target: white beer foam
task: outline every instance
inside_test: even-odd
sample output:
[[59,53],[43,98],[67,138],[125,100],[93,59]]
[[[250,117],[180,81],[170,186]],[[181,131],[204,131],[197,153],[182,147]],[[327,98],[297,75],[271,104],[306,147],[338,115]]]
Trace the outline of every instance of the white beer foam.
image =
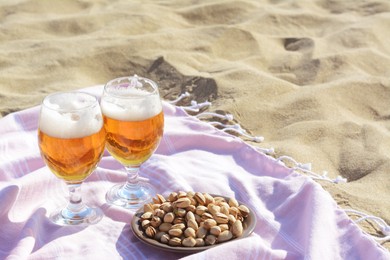
[[109,96],[103,95],[101,102],[101,108],[104,115],[113,119],[124,121],[142,121],[157,115],[162,111],[162,107],[160,99],[158,94],[151,94],[148,92],[138,89],[122,89],[119,94],[117,91],[115,96]]
[[[99,131],[103,126],[103,122],[100,109],[96,100],[92,97],[83,93],[62,93],[59,95],[53,95],[48,97],[44,102],[41,109],[41,114],[39,122],[39,126],[40,130],[50,136],[60,138],[78,138],[91,135]],[[82,108],[88,107],[88,109],[84,109]]]

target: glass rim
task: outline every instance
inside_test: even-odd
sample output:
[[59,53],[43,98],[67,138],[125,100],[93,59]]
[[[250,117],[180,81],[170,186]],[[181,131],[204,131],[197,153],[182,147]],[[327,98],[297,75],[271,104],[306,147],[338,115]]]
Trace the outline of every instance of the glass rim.
[[153,89],[153,91],[148,93],[142,96],[144,97],[146,96],[159,95],[159,91],[158,86],[156,82],[148,78],[142,77],[135,74],[132,76],[128,76],[115,78],[109,81],[104,85],[103,92],[110,96],[117,97],[123,99],[136,99],[140,97],[132,96],[125,96],[108,91],[108,87],[113,86],[114,87],[120,85],[122,80],[127,80],[130,84],[131,80],[129,79],[136,77],[140,80],[144,81],[150,85]]
[[[42,100],[42,104],[41,105],[48,109],[52,110],[53,111],[65,111],[69,112],[80,111],[90,108],[94,107],[99,104],[97,97],[89,93],[80,91],[60,91],[62,92],[58,92],[52,93],[48,95]],[[91,103],[80,108],[67,109],[59,107],[60,108],[54,108],[49,104],[48,103],[51,97],[62,95],[64,94],[72,94],[81,95],[90,97],[93,99]]]

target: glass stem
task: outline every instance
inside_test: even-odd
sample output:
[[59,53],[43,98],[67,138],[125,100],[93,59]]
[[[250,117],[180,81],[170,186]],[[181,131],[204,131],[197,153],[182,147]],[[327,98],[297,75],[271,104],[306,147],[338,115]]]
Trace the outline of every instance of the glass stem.
[[139,166],[135,166],[133,167],[129,166],[125,166],[125,167],[127,174],[127,181],[124,188],[127,190],[137,190],[139,187]]
[[81,191],[81,183],[75,184],[71,184],[67,183],[68,188],[69,192],[69,202],[66,209],[71,212],[76,213],[80,212],[85,208],[85,204],[82,202]]

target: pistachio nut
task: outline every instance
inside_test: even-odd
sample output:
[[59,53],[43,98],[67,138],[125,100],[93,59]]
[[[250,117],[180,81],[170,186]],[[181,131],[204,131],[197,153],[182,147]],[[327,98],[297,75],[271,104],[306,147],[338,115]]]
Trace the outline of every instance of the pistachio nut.
[[180,198],[174,202],[175,206],[179,208],[185,208],[189,206],[190,204],[191,206],[191,201],[190,199],[185,197],[182,197]]
[[236,220],[233,224],[231,228],[231,233],[232,231],[233,236],[238,237],[242,236],[243,230],[243,226],[241,221],[240,220]]
[[196,232],[193,228],[189,227],[185,229],[184,233],[185,237],[196,237]]
[[196,241],[193,237],[189,236],[191,237],[187,237],[182,240],[182,245],[186,247],[194,247],[196,245]]
[[213,245],[215,244],[217,240],[216,236],[212,235],[207,235],[205,239],[205,244],[208,245]]
[[145,232],[148,237],[153,238],[154,238],[156,234],[156,229],[152,226],[150,226],[146,228]]
[[244,205],[240,205],[238,208],[241,214],[244,218],[248,216],[249,214],[249,209]]
[[222,232],[221,232],[218,237],[218,242],[224,242],[229,240],[232,239],[233,235],[231,231],[227,230],[226,230]]
[[167,232],[172,228],[172,224],[170,223],[165,222],[163,223],[158,227],[160,231]]
[[174,237],[180,237],[183,233],[184,232],[180,229],[175,229],[171,228],[168,232],[168,234]]
[[212,227],[211,227],[209,231],[210,233],[211,234],[217,237],[221,232],[221,227],[219,226],[214,226]]
[[201,193],[200,192],[196,192],[194,195],[195,200],[198,202],[198,205],[204,205],[206,204],[206,200],[205,196]]
[[169,238],[168,244],[172,246],[180,246],[181,244],[181,239],[178,237],[174,237],[170,239]]
[[168,214],[167,212],[163,218],[163,222],[170,223],[172,223],[175,218],[175,216],[173,212],[168,212]]

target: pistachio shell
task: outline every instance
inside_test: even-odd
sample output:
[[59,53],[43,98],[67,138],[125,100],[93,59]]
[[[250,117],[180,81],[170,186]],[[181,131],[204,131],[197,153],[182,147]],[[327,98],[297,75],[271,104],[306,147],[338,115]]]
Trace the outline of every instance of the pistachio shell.
[[220,202],[219,205],[221,207],[225,207],[230,208],[230,205],[226,202]]
[[177,217],[173,220],[173,224],[176,224],[185,223],[185,219],[181,217]]
[[203,213],[201,217],[203,221],[204,221],[208,219],[213,219],[213,217],[210,213],[204,212],[206,213]]
[[235,198],[230,198],[228,202],[229,206],[232,207],[238,207],[239,205],[239,204]]
[[200,227],[196,232],[196,237],[199,238],[203,238],[207,235],[207,231],[204,227]]
[[165,201],[162,205],[161,203],[160,209],[164,210],[164,212],[169,213],[167,212],[172,212],[173,210],[173,208],[171,202],[166,201],[166,203]]
[[186,226],[184,225],[186,224],[180,223],[179,224],[175,224],[170,228],[175,229],[179,229],[184,230]]
[[220,205],[222,202],[226,202],[225,198],[219,196],[215,196],[217,197],[214,197],[214,200],[216,205]]
[[204,227],[208,230],[212,227],[217,225],[217,222],[213,219],[208,219],[204,221]]
[[188,197],[190,201],[190,207],[192,205],[193,206],[197,206],[198,204],[196,200],[192,197]]
[[180,246],[181,244],[181,239],[177,237],[172,237],[174,238],[169,239],[168,244],[172,246]]
[[157,233],[154,238],[155,239],[159,241],[161,241],[162,236],[168,234],[165,232],[161,232],[161,231]]
[[195,213],[198,215],[200,215],[200,216],[208,210],[207,207],[200,205],[196,207]]
[[156,198],[152,198],[153,202],[156,204],[161,204],[166,201],[164,197],[160,194],[158,194],[157,193]]
[[153,216],[153,217],[150,221],[151,226],[154,226],[152,227],[157,228],[162,223],[161,219],[157,216]]
[[214,199],[211,195],[207,193],[203,193],[204,197],[205,197],[206,203],[205,205],[207,205],[211,203],[214,203],[215,201]]
[[153,211],[161,206],[162,205],[158,203],[156,204],[151,204],[152,206]]
[[214,215],[220,212],[220,207],[216,205],[212,204],[209,204],[208,206],[208,210],[210,213],[210,214]]
[[165,234],[161,236],[160,241],[161,242],[165,244],[167,244],[169,242],[170,238],[171,237],[167,234]]
[[169,194],[168,199],[170,202],[173,202],[177,200],[178,196],[179,195],[175,192],[173,192]]
[[160,231],[167,232],[172,228],[172,224],[170,223],[165,223],[167,222],[163,223],[158,227]]
[[186,247],[194,247],[196,244],[196,240],[192,237],[187,237],[182,240],[182,245]]
[[141,227],[145,230],[147,230],[145,229],[151,225],[150,223],[150,220],[145,219],[145,221],[144,219],[141,223]]
[[226,215],[229,215],[229,208],[231,208],[225,205],[224,205],[220,207],[220,212]]
[[187,193],[183,191],[179,191],[177,195],[178,200],[180,198],[186,198],[187,197]]
[[233,236],[238,237],[240,237],[242,235],[243,231],[243,226],[241,221],[239,220],[238,220],[234,222],[231,228],[231,233],[232,231]]
[[196,206],[194,205],[190,205],[184,209],[188,212],[192,212],[195,213],[196,209]]
[[175,216],[173,212],[168,212],[170,213],[166,213],[163,219],[163,222],[170,223],[172,223],[175,218]]
[[145,219],[149,220],[152,219],[153,215],[153,213],[148,211],[148,212],[143,213],[140,218],[141,220],[145,220]]
[[154,238],[154,237],[156,234],[156,229],[152,226],[150,226],[146,228],[145,232],[148,237],[153,238]]
[[233,206],[229,208],[229,214],[230,214],[237,218],[237,216],[240,212],[238,208],[239,207],[235,207]]
[[211,227],[209,232],[211,232],[209,233],[215,236],[218,236],[221,232],[221,227],[219,226],[213,226],[214,227]]
[[145,213],[148,212],[153,212],[153,207],[151,203],[148,203],[144,205],[143,209]]
[[244,218],[248,216],[249,214],[249,209],[244,205],[240,205],[238,208],[241,214]]
[[171,228],[168,232],[169,235],[176,237],[180,237],[183,233],[184,232],[180,229],[173,229]]
[[219,224],[221,225],[217,225],[221,228],[221,232],[222,232],[229,229],[229,228],[228,224]]
[[194,246],[204,246],[205,244],[204,239],[202,238],[196,238],[195,241],[196,241],[196,245]]
[[198,202],[198,205],[204,205],[206,204],[206,200],[205,196],[201,193],[200,192],[196,192],[194,195],[194,199]]
[[200,216],[196,214],[195,215],[195,219],[197,223],[203,222],[202,221],[202,220],[201,216]]
[[219,224],[227,224],[229,221],[228,216],[227,216],[224,214],[219,212],[215,214],[214,217],[215,221]]
[[176,215],[176,216],[180,217],[184,217],[186,214],[187,213],[185,209],[181,208],[179,208],[174,211]]
[[205,244],[208,245],[213,245],[215,244],[217,239],[216,236],[212,235],[207,235],[205,239]]
[[228,215],[228,224],[232,225],[236,222],[236,218],[232,215]]
[[161,209],[157,208],[159,209],[155,209],[154,211],[154,215],[160,218],[163,218],[165,214],[165,211]]
[[221,232],[219,236],[218,237],[218,242],[224,242],[229,240],[232,239],[233,235],[231,231],[227,230],[226,230],[222,232]]
[[190,204],[191,206],[191,201],[190,199],[185,197],[182,197],[180,198],[173,203],[177,206],[175,207],[181,208],[185,208],[189,206]]
[[188,213],[187,211],[186,217],[185,217],[187,221],[191,219],[195,220],[195,216],[193,212],[189,211]]
[[185,229],[184,234],[186,237],[196,237],[196,232],[193,228],[189,227]]
[[193,219],[191,219],[187,221],[187,226],[195,230],[196,231],[199,227],[198,223]]

